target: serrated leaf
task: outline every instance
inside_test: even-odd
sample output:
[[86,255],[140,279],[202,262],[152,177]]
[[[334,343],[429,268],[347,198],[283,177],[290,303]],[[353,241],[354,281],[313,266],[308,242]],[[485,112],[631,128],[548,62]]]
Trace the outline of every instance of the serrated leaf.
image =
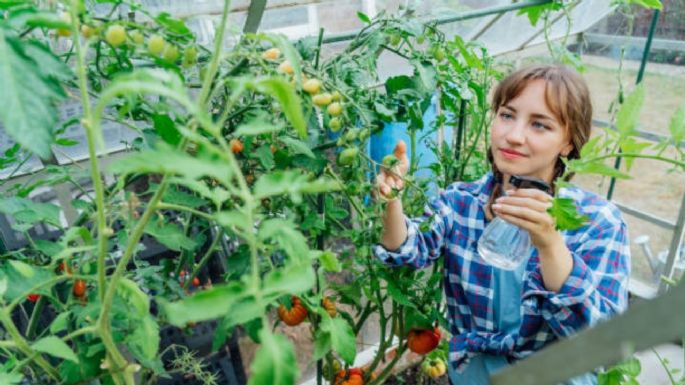
[[256,354],[251,367],[251,377],[247,385],[295,385],[299,372],[293,345],[288,339],[281,335],[273,335],[269,329],[265,327],[260,330],[259,335],[261,345]]
[[616,178],[621,179],[630,179],[630,176],[600,161],[586,162],[578,161],[574,159],[567,163],[569,170],[576,173],[581,174],[594,174],[607,176]]
[[166,223],[156,220],[148,222],[144,232],[152,236],[158,241],[170,249],[177,251],[181,251],[181,249],[190,250],[194,250],[197,246],[196,242],[185,235],[180,227],[171,223]]
[[681,142],[685,139],[685,104],[684,106],[679,107],[673,115],[670,121],[669,129],[672,141],[675,146],[680,146]]
[[285,80],[279,77],[272,77],[259,80],[255,83],[256,88],[261,92],[270,95],[279,101],[283,109],[284,114],[295,130],[302,139],[307,137],[306,123],[303,114],[300,100],[293,87]]
[[48,336],[37,341],[31,346],[33,350],[67,360],[77,363],[79,362],[78,358],[68,345],[59,338],[54,336]]
[[265,112],[261,111],[255,116],[250,118],[239,126],[233,135],[240,136],[254,136],[281,131],[284,127],[281,122],[274,123],[270,121],[268,116]]
[[231,173],[224,163],[219,160],[209,159],[191,156],[173,149],[165,145],[159,145],[159,150],[150,150],[130,155],[125,158],[115,161],[110,167],[110,171],[120,174],[149,173],[169,174],[182,176],[191,179],[199,179],[205,176],[213,177],[224,184],[229,186]]
[[581,227],[590,219],[585,215],[578,214],[574,199],[568,198],[563,198],[555,197],[552,202],[552,206],[547,210],[555,220],[557,230],[573,230]]
[[151,362],[155,360],[159,348],[160,340],[160,335],[159,326],[152,316],[147,315],[137,322],[133,331],[127,339],[127,346],[130,348],[133,355],[144,363]]
[[184,326],[189,322],[205,321],[218,318],[227,315],[232,309],[234,304],[246,296],[244,285],[239,282],[234,282],[224,285],[216,285],[212,287],[196,293],[179,301],[169,303],[160,298],[160,305],[164,312],[170,324],[177,326]]
[[308,262],[309,250],[306,239],[302,233],[298,230],[294,223],[283,219],[276,218],[264,221],[260,226],[258,235],[260,240],[265,241],[271,239],[286,252],[293,261],[302,262]]
[[35,272],[33,268],[29,265],[21,261],[15,260],[9,260],[9,262],[15,270],[21,274],[24,278],[28,278],[29,279],[34,277],[35,276]]
[[49,327],[50,333],[55,334],[62,331],[67,329],[67,324],[68,318],[71,313],[69,312],[64,312],[57,315],[57,316],[52,322]]
[[272,271],[265,276],[263,284],[263,294],[267,299],[280,297],[287,294],[301,294],[311,289],[315,283],[315,274],[311,265],[307,263],[290,263],[284,268]]
[[356,339],[352,328],[346,320],[340,317],[333,318],[327,317],[323,317],[320,327],[321,330],[330,334],[331,346],[347,364],[352,365],[356,356]]
[[324,270],[328,272],[338,272],[342,271],[342,266],[338,260],[336,254],[329,250],[323,251],[318,251],[318,249],[315,253],[315,258],[318,258]]
[[302,193],[315,193],[333,191],[339,190],[341,187],[339,183],[331,179],[323,177],[312,181],[309,180],[309,176],[303,174],[297,170],[287,170],[283,171],[277,171],[260,176],[255,184],[254,191],[256,198],[261,199],[272,196],[278,195],[289,194],[294,203],[300,203],[302,198]]
[[35,62],[26,52],[27,43],[23,40],[6,34],[6,29],[0,28],[0,61],[0,106],[0,122],[9,136],[23,147],[46,159],[50,154],[50,146],[52,142],[58,116],[56,104],[64,99],[66,95],[57,79],[49,73],[43,72],[40,64]]
[[13,385],[17,385],[21,383],[23,379],[23,375],[15,373],[0,373],[0,384]]
[[[629,137],[620,142],[620,147],[623,152],[628,153],[639,154],[645,149],[651,146],[651,143],[643,142],[639,142],[632,137]],[[636,158],[630,157],[624,157],[626,162],[626,170],[630,170]]]
[[621,106],[616,116],[616,127],[622,139],[635,133],[636,128],[639,122],[640,113],[643,105],[645,92],[644,85],[640,83],[626,98],[624,102]]
[[400,304],[411,307],[415,307],[412,301],[401,291],[399,287],[392,282],[387,282],[387,292],[391,298]]
[[140,288],[135,282],[125,277],[121,277],[118,283],[117,290],[117,294],[134,307],[137,311],[139,317],[145,317],[149,315],[149,309],[150,307],[149,298]]
[[284,136],[277,138],[285,144],[296,153],[305,155],[311,158],[315,158],[314,154],[308,146],[303,142],[299,140]]

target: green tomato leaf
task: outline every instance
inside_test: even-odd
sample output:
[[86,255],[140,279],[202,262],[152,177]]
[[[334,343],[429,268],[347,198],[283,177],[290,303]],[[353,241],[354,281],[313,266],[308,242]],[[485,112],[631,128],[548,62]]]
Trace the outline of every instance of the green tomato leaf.
[[159,220],[152,220],[147,225],[144,232],[152,236],[158,241],[167,247],[172,250],[179,251],[183,249],[191,251],[197,247],[197,243],[185,235],[182,228],[172,223],[166,223]]
[[79,361],[75,354],[68,345],[59,338],[54,336],[48,336],[37,341],[32,345],[32,349],[39,352],[44,353],[60,358],[78,363]]
[[247,385],[261,385],[265,384],[274,385],[295,385],[299,372],[293,345],[285,336],[272,334],[269,328],[265,327],[260,330],[259,335],[261,345],[255,356],[251,369],[252,375]]
[[301,294],[311,289],[315,283],[315,274],[311,264],[307,263],[298,264],[294,263],[288,263],[285,268],[271,271],[264,279],[263,286],[264,297],[269,300],[278,298],[286,294]]
[[298,230],[294,223],[283,219],[276,218],[267,220],[261,223],[258,235],[260,240],[265,241],[271,239],[287,253],[290,258],[298,263],[303,262],[308,262],[309,250],[306,239],[302,233]]
[[324,316],[320,325],[321,330],[329,334],[332,347],[348,365],[352,365],[356,356],[356,338],[351,326],[346,320],[341,317],[332,318]]
[[263,134],[281,131],[284,127],[280,121],[275,123],[271,122],[267,113],[260,110],[255,116],[246,118],[247,120],[238,127],[234,134],[236,136],[257,136]]
[[149,315],[149,309],[150,307],[149,298],[140,288],[135,282],[127,278],[123,277],[118,281],[117,294],[134,307],[137,311],[139,317],[145,317]]
[[552,202],[552,206],[547,210],[555,220],[557,230],[573,230],[581,227],[590,219],[585,215],[578,214],[574,200],[570,198],[563,198],[555,197]]
[[278,139],[292,149],[296,153],[302,154],[307,156],[311,158],[315,158],[314,154],[311,150],[304,142],[286,136],[282,136],[278,138]]
[[28,43],[20,38],[5,34],[9,31],[3,27],[0,31],[0,55],[3,59],[0,63],[0,106],[0,121],[4,126],[6,133],[23,147],[46,159],[50,154],[50,144],[52,143],[58,116],[57,103],[65,99],[66,95],[60,83],[60,78],[54,77],[54,58],[44,64],[36,62],[32,54],[45,53],[41,56],[55,56],[48,53],[36,43]]
[[643,105],[645,92],[644,85],[641,83],[628,95],[618,111],[616,118],[616,126],[621,138],[624,138],[634,134],[639,121],[640,113]]
[[17,385],[21,383],[23,379],[23,375],[14,373],[0,373],[0,384],[13,385]]
[[360,11],[357,11],[357,15],[359,19],[363,22],[367,24],[371,24],[371,20],[368,15]]
[[335,253],[329,250],[323,251],[315,250],[311,252],[313,253],[313,257],[319,260],[324,270],[328,272],[342,272],[342,266],[339,261]]
[[241,282],[234,282],[224,285],[217,285],[205,290],[197,292],[193,295],[182,300],[172,303],[168,302],[163,299],[159,299],[160,305],[170,324],[181,327],[192,321],[196,322],[209,320],[218,318],[228,314],[233,308],[235,304],[247,297],[244,286]]
[[669,127],[670,132],[672,141],[675,146],[680,146],[680,144],[685,138],[685,105],[681,105],[672,116]]
[[157,173],[162,174],[167,173],[182,176],[191,179],[199,179],[206,176],[212,177],[226,185],[230,184],[231,174],[228,167],[221,161],[217,159],[210,159],[197,156],[194,157],[182,152],[176,150],[160,142],[157,150],[150,150],[132,154],[124,158],[113,163],[110,167],[110,171],[120,174],[126,175],[138,173]]
[[69,316],[71,313],[67,311],[67,312],[60,313],[53,321],[50,325],[49,329],[51,334],[55,334],[59,332],[67,329],[67,324]]
[[159,349],[160,339],[160,335],[159,326],[153,317],[147,315],[137,322],[134,331],[126,338],[126,343],[135,357],[145,364],[149,362],[154,362]]
[[288,120],[301,138],[307,138],[307,130],[305,120],[303,114],[300,100],[294,89],[285,79],[278,77],[272,77],[258,80],[255,84],[258,91],[271,96],[278,100],[282,107],[285,115]]

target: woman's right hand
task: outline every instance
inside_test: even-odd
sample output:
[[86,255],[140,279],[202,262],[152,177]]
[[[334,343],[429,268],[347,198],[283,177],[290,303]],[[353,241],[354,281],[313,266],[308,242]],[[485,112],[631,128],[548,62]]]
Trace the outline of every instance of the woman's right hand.
[[[391,155],[386,156],[383,161],[380,174],[376,177],[376,183],[378,191],[381,197],[387,200],[391,200],[396,198],[397,193],[403,189],[404,183],[402,179],[408,170],[409,166],[409,162],[406,153],[406,145],[404,141],[400,140],[397,143],[393,153],[394,157],[398,160],[395,162]],[[389,165],[394,162],[394,165]]]

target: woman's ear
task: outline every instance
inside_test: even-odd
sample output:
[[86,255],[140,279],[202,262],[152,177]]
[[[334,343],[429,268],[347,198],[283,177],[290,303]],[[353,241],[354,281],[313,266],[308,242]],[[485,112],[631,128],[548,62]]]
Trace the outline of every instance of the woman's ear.
[[563,147],[560,153],[560,155],[564,157],[568,157],[568,156],[573,149],[574,147],[572,143],[568,143],[567,145]]

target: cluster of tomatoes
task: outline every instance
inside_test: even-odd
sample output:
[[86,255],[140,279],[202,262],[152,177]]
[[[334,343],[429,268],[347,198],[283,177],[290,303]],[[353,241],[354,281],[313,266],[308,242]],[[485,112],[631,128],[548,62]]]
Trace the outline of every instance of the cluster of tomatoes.
[[[87,285],[85,281],[80,279],[75,279],[72,288],[72,293],[74,297],[78,299],[85,300],[87,292]],[[63,262],[58,265],[57,272],[59,273],[63,273],[68,275],[72,275],[72,270],[68,263]],[[37,293],[31,293],[27,295],[27,300],[34,303],[40,299],[41,295]]]
[[[288,309],[284,304],[280,304],[277,310],[279,318],[282,322],[289,326],[296,326],[305,321],[309,313],[307,309],[303,304],[300,298],[296,296],[291,296],[291,305]],[[337,310],[335,302],[328,297],[322,297],[321,305],[331,317],[335,317],[337,314]]]
[[[122,46],[128,41],[134,46],[145,47],[149,55],[156,58],[161,59],[169,63],[175,63],[179,60],[180,54],[180,50],[178,46],[168,41],[160,34],[153,34],[146,38],[143,32],[139,29],[127,30],[126,27],[120,24],[110,24],[106,26],[101,25],[96,22],[91,22],[90,24],[86,23],[81,24],[80,31],[83,38],[88,39],[101,37],[106,43],[115,48]],[[182,66],[185,68],[189,67],[196,63],[198,55],[197,46],[191,45],[184,49],[182,61]],[[64,37],[71,37],[71,29],[61,28],[57,30],[57,35]],[[71,18],[69,14],[64,13],[61,17],[64,22],[71,23]]]

